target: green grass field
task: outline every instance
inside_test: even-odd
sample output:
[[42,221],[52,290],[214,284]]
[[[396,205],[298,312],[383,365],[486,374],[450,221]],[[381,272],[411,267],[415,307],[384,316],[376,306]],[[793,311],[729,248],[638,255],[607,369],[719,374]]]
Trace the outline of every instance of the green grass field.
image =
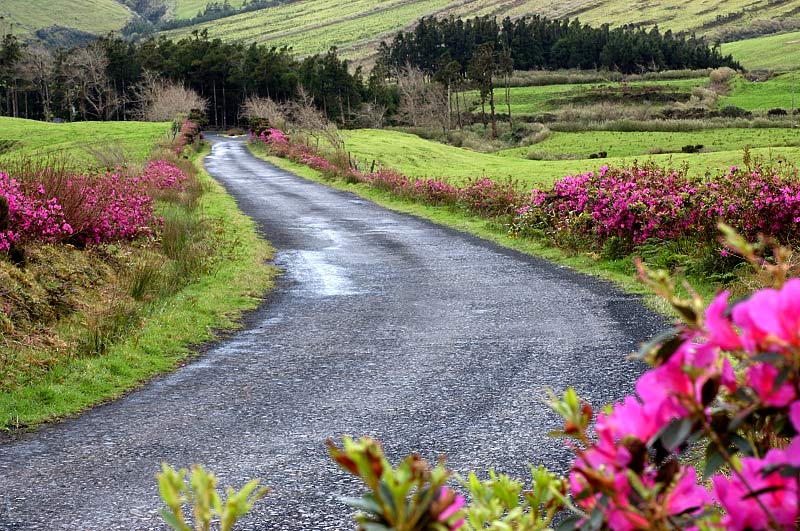
[[[102,34],[121,29],[132,16],[132,12],[126,7],[114,0],[53,0],[46,2],[23,0],[3,0],[0,4],[0,17],[5,17],[5,22],[14,24],[13,32],[23,36],[32,34],[37,29],[58,25],[91,33]],[[0,30],[5,27],[0,23]]]
[[732,81],[730,94],[719,98],[718,102],[719,106],[732,105],[749,110],[765,110],[776,108],[791,109],[793,99],[795,109],[800,108],[800,72],[789,72],[763,82],[750,82],[741,77],[737,77]]
[[[606,87],[616,89],[622,87],[623,83],[613,82],[606,83],[574,84],[561,84],[534,86],[516,87],[510,87],[510,101],[513,115],[530,115],[552,110],[564,105],[568,105],[570,100],[585,94],[592,90]],[[668,80],[636,81],[623,84],[631,86],[657,86],[677,90],[675,91],[690,93],[693,87],[708,85],[708,78],[688,78],[690,79]],[[478,91],[469,91],[464,93],[468,107],[472,111],[480,111],[480,100]],[[495,102],[499,112],[506,112],[504,90],[501,86],[495,89]]]
[[[687,154],[638,155],[614,156],[600,160],[535,161],[488,153],[480,153],[423,139],[414,135],[392,131],[368,130],[346,131],[346,148],[355,157],[370,164],[372,160],[379,161],[385,166],[399,170],[408,175],[422,177],[444,177],[459,183],[472,178],[485,176],[496,179],[513,178],[525,186],[534,187],[548,186],[554,180],[563,176],[597,169],[602,165],[628,165],[636,159],[640,161],[649,160],[678,167],[686,163],[694,173],[701,174],[708,170],[713,172],[741,162],[745,142],[734,143],[733,137],[727,140],[728,149],[709,153]],[[772,158],[785,158],[792,161],[800,161],[800,147],[760,147],[752,149],[752,154]],[[638,135],[649,135],[653,133],[626,133],[633,139]],[[648,142],[639,141],[641,146]],[[569,137],[563,140],[569,144]]]
[[727,128],[702,130],[687,132],[637,132],[593,131],[569,133],[553,132],[549,138],[535,145],[504,150],[496,153],[497,156],[524,158],[531,151],[546,153],[554,156],[569,155],[587,158],[590,154],[605,151],[609,157],[622,157],[647,156],[657,151],[680,153],[683,146],[702,144],[704,152],[735,151],[747,146],[754,148],[783,147],[800,147],[800,129],[770,128]]
[[767,36],[722,44],[722,51],[727,54],[731,54],[747,69],[791,70],[800,69],[800,31]]
[[0,142],[10,140],[14,143],[10,150],[0,154],[0,160],[20,155],[43,156],[66,154],[77,162],[92,163],[95,159],[86,148],[98,149],[109,148],[122,150],[128,160],[138,162],[144,160],[158,140],[166,139],[172,125],[168,123],[136,122],[97,122],[47,123],[31,120],[0,117]]
[[[499,18],[538,14],[550,17],[579,17],[582,22],[596,25],[608,23],[614,26],[630,23],[639,23],[648,26],[658,24],[661,30],[692,31],[712,37],[721,30],[732,27],[746,27],[754,21],[781,17],[800,7],[800,0],[790,0],[778,3],[767,0],[709,0],[703,2],[654,2],[647,0],[602,0],[590,3],[584,0],[557,2],[553,0],[525,0],[519,1],[497,0],[355,0],[351,2],[336,2],[332,0],[306,0],[235,16],[169,33],[173,35],[189,34],[192,30],[206,28],[210,35],[228,40],[267,42],[278,45],[289,44],[301,55],[325,52],[334,43],[347,58],[364,59],[373,55],[379,42],[399,30],[409,28],[421,16],[451,14],[460,16],[491,15]],[[183,18],[192,16],[203,7],[205,0],[176,0],[176,16]],[[741,11],[746,7],[750,10],[740,18],[719,24],[715,22],[717,16]]]
[[[198,12],[202,12],[208,4],[214,0],[171,0],[171,12],[175,19],[190,19],[198,14]],[[241,7],[245,0],[228,0],[228,2],[232,7],[237,8]]]

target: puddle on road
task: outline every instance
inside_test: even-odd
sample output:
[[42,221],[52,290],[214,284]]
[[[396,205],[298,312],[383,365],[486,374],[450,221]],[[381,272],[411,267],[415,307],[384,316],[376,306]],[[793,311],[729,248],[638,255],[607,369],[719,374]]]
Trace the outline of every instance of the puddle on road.
[[299,250],[279,252],[274,263],[286,272],[286,276],[298,284],[292,290],[301,296],[312,297],[326,297],[344,295],[353,295],[361,293],[353,281],[348,278],[344,269],[326,261],[324,251]]

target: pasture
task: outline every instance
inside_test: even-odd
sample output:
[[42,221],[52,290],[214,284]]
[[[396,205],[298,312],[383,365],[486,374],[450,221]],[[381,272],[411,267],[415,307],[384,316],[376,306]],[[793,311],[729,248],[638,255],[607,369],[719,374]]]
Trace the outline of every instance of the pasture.
[[726,43],[721,46],[724,54],[732,54],[746,69],[791,70],[800,68],[800,31],[795,31]]
[[702,145],[700,156],[707,156],[714,152],[727,152],[741,150],[745,145],[754,148],[787,147],[800,147],[800,130],[780,128],[723,128],[681,132],[657,132],[588,131],[571,133],[554,132],[545,140],[534,145],[498,151],[497,155],[505,157],[525,157],[532,151],[549,154],[553,158],[568,156],[584,160],[591,154],[602,151],[607,153],[608,157],[639,157],[665,153],[682,154],[683,147]]
[[134,122],[94,122],[48,123],[30,120],[0,117],[0,161],[20,155],[42,157],[66,155],[80,163],[89,163],[94,161],[91,151],[115,151],[124,154],[127,160],[142,162],[147,156],[158,141],[167,139],[170,131],[170,123]]
[[[619,167],[631,164],[635,159],[640,161],[651,160],[676,167],[686,164],[696,173],[716,172],[729,166],[741,163],[746,141],[734,133],[729,137],[722,134],[717,138],[724,150],[705,153],[687,154],[683,153],[650,155],[635,152],[634,148],[620,148],[621,155],[598,160],[567,160],[541,161],[529,160],[504,154],[482,153],[423,139],[415,135],[395,131],[362,129],[345,132],[346,148],[355,158],[367,164],[374,160],[409,175],[419,177],[442,177],[461,183],[473,178],[486,176],[498,180],[510,178],[527,187],[544,187],[563,176],[597,169],[602,165]],[[750,154],[773,159],[800,160],[800,147],[770,147],[762,145],[772,141],[786,129],[754,136],[754,140],[761,139],[762,146],[753,148]],[[570,144],[573,134],[587,143],[593,134],[609,140],[613,137],[604,132],[590,132],[583,137],[576,133],[554,136],[554,142],[559,142],[562,146]],[[654,133],[621,133],[619,138],[626,138],[642,148],[654,141]],[[761,131],[756,129],[743,131],[747,133]],[[796,132],[793,138],[799,140]]]

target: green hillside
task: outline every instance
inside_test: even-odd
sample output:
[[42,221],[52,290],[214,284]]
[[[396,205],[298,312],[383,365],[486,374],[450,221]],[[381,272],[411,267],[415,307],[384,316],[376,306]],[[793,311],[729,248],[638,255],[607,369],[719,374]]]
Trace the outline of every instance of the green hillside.
[[787,70],[800,68],[800,31],[750,39],[723,44],[722,51],[727,54],[732,54],[747,69]]
[[91,33],[101,34],[120,29],[132,17],[132,12],[120,3],[114,0],[51,0],[47,2],[24,0],[3,0],[0,4],[0,16],[4,18],[6,23],[13,24],[13,33],[20,35],[27,36],[39,29],[56,25]]
[[[663,135],[656,133],[627,133],[613,140],[614,133],[589,133],[577,135],[569,134],[554,136],[553,149],[569,151],[574,149],[572,142],[586,142],[585,151],[596,150],[600,146],[612,147],[617,140],[632,142],[633,146],[616,151],[619,155],[600,160],[577,160],[538,161],[490,153],[480,153],[424,139],[417,136],[395,131],[363,129],[345,132],[346,147],[353,157],[368,162],[375,160],[409,175],[419,177],[443,177],[462,183],[469,179],[484,176],[496,179],[512,178],[527,186],[536,187],[547,186],[554,180],[569,174],[599,169],[600,165],[623,166],[637,161],[651,160],[678,168],[685,162],[693,173],[702,174],[707,170],[713,173],[728,166],[741,163],[744,147],[751,141],[754,146],[751,155],[776,159],[781,157],[796,161],[800,153],[798,134],[787,135],[787,140],[781,137],[782,130],[746,130],[703,132],[696,135]],[[662,143],[667,147],[685,142],[687,137],[692,141],[707,140],[721,150],[694,154],[677,153],[650,155],[646,153],[646,148]],[[779,141],[783,147],[762,147]],[[591,136],[596,135],[597,142],[592,143]]]
[[[211,0],[173,0],[171,8],[172,16],[177,19],[189,19],[195,16],[200,12],[202,12]],[[239,8],[244,2],[244,0],[228,0],[228,3],[235,8]]]
[[[167,33],[172,36],[189,34],[193,29],[207,29],[210,36],[228,40],[265,42],[291,46],[301,55],[323,52],[335,44],[345,56],[354,59],[364,59],[373,54],[377,43],[401,29],[411,27],[419,17],[436,14],[513,16],[539,14],[551,17],[579,17],[581,21],[593,24],[609,23],[613,25],[628,23],[658,24],[661,29],[677,31],[690,30],[713,38],[729,30],[751,26],[754,22],[793,17],[800,11],[800,0],[777,1],[771,0],[722,0],[653,2],[649,0],[603,0],[599,1],[577,0],[562,2],[551,0],[360,0],[341,2],[329,0],[306,0],[286,5],[233,16]],[[179,12],[194,14],[203,0],[177,0]]]

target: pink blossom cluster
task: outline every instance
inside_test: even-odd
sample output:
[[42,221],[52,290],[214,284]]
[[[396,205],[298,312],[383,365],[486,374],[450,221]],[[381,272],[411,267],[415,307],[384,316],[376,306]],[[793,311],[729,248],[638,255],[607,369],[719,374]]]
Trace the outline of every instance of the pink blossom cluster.
[[154,187],[159,190],[173,190],[182,191],[185,189],[186,175],[181,169],[174,166],[163,160],[149,161],[141,175],[134,177],[134,181],[138,180],[149,185]]
[[292,144],[287,136],[279,129],[270,129],[261,133],[260,140],[268,145],[273,154],[304,164],[328,175],[346,176],[378,188],[406,197],[436,205],[459,204],[476,213],[495,216],[513,211],[514,205],[522,201],[512,182],[498,183],[488,178],[477,179],[461,188],[455,186],[442,179],[423,178],[413,178],[402,174],[394,170],[382,168],[372,172],[361,172],[356,169],[348,169],[344,175],[341,169],[318,154],[311,148],[302,144]]
[[194,122],[187,119],[182,122],[176,138],[173,144],[174,153],[181,154],[187,145],[191,145],[203,137],[198,125]]
[[48,242],[58,241],[65,235],[73,234],[73,228],[66,220],[63,211],[56,198],[48,196],[42,184],[35,186],[30,194],[26,194],[23,188],[23,183],[11,177],[5,173],[0,172],[0,194],[6,197],[8,204],[9,227],[0,232],[0,251],[6,251],[24,236]]
[[642,167],[624,168],[601,167],[600,171],[565,177],[557,181],[550,191],[533,190],[527,203],[519,208],[517,224],[524,230],[525,224],[544,226],[556,231],[566,231],[602,241],[610,236],[618,237],[637,245],[651,238],[670,240],[689,234],[702,238],[713,237],[717,221],[721,220],[735,228],[747,238],[754,239],[759,233],[775,236],[784,241],[799,236],[797,223],[800,219],[800,181],[795,173],[757,167],[748,171],[734,166],[725,174],[714,178],[691,178],[684,172],[665,170],[652,165]]
[[509,213],[522,201],[515,185],[511,182],[499,183],[487,178],[481,178],[475,180],[459,190],[459,198],[470,210],[485,215],[494,216]]
[[[611,530],[620,531],[673,527],[692,529],[702,521],[704,528],[732,530],[797,529],[800,482],[800,279],[791,279],[780,289],[764,289],[729,309],[727,291],[719,295],[706,310],[702,325],[695,328],[685,327],[679,336],[679,345],[636,381],[636,392],[597,417],[594,440],[584,439],[584,447],[575,449],[577,455],[569,479],[575,502],[587,513],[599,511]],[[680,464],[673,455],[693,438],[708,440],[707,456],[729,454],[730,473],[713,473],[710,490],[698,482],[694,468]],[[766,426],[782,430],[765,438]],[[721,518],[712,516],[716,506],[724,510]],[[737,370],[733,369],[731,360],[736,360]]]
[[128,240],[152,232],[158,221],[154,214],[154,202],[149,192],[152,188],[181,190],[186,179],[185,173],[164,161],[155,161],[148,164],[143,175],[131,177],[113,173],[98,176],[82,175],[53,175],[45,171],[36,179],[15,179],[0,171],[0,194],[7,198],[9,206],[9,226],[0,233],[0,251],[8,251],[14,244],[35,241],[54,243],[66,241],[80,245],[85,245],[118,240]]

